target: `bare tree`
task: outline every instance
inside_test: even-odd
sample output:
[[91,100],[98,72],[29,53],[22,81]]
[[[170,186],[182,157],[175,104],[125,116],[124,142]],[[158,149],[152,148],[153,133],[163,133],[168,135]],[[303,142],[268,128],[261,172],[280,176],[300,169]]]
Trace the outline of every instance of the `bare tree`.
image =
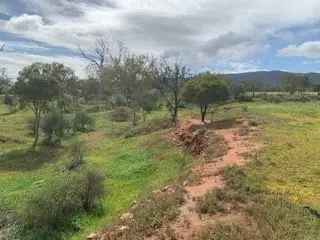
[[106,38],[103,37],[96,40],[94,48],[90,50],[84,50],[79,46],[79,51],[82,57],[90,63],[87,68],[92,77],[97,79],[100,86],[99,89],[99,94],[101,98],[106,91],[106,86],[104,83],[104,76],[107,70],[108,70],[108,66],[116,64],[121,64],[127,51],[123,43],[119,41],[114,44],[114,42]]
[[176,123],[178,119],[178,111],[181,105],[182,99],[181,93],[182,87],[184,82],[191,77],[191,75],[187,67],[178,63],[179,62],[170,63],[167,59],[162,59],[159,68],[158,73],[158,87],[162,95],[166,99],[166,104],[171,116],[172,122]]
[[92,69],[99,79],[99,77],[100,77],[104,67],[108,60],[111,54],[110,51],[110,43],[104,38],[100,38],[96,40],[94,49],[88,50],[83,50],[80,46],[79,49],[80,53],[82,57],[88,61],[89,63],[88,67],[89,67],[91,71]]

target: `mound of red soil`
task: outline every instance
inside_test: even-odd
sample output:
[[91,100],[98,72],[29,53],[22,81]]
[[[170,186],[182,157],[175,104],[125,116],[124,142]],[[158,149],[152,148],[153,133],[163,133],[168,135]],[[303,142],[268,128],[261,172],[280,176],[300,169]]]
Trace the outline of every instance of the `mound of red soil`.
[[177,127],[177,128],[172,135],[173,140],[179,145],[184,147],[193,154],[195,155],[199,155],[205,151],[207,149],[208,145],[208,140],[207,129],[206,124],[200,121],[201,120],[191,119]]

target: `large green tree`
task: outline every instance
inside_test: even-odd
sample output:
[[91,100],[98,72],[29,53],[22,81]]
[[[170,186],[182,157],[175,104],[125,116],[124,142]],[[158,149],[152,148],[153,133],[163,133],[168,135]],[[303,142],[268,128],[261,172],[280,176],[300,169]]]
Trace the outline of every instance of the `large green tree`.
[[62,113],[66,110],[68,106],[75,103],[77,98],[80,94],[80,87],[78,83],[78,79],[73,70],[63,64],[59,63],[53,63],[48,66],[50,70],[50,72],[48,76],[50,77],[50,81],[55,82],[55,84],[58,88],[58,94],[56,100],[57,100],[57,104]]
[[211,104],[223,102],[229,98],[229,85],[227,81],[214,74],[208,73],[200,74],[191,80],[186,82],[183,91],[183,97],[185,101],[198,105],[200,108],[201,115],[201,119],[204,123],[206,114],[210,105]]
[[40,122],[43,115],[48,109],[49,103],[54,101],[61,102],[66,92],[72,89],[75,79],[73,71],[61,64],[55,63],[50,64],[42,63],[35,63],[26,67],[20,72],[14,87],[14,89],[21,102],[25,103],[30,107],[34,114],[35,119],[34,126],[34,137],[33,148],[36,148],[39,138],[39,132]]

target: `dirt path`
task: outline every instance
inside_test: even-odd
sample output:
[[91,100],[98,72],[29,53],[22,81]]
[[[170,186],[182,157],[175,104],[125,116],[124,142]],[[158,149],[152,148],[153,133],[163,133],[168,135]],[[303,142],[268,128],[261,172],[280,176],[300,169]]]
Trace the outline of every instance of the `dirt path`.
[[185,197],[185,202],[181,208],[181,213],[177,221],[172,226],[172,228],[176,234],[177,240],[183,239],[184,240],[194,239],[195,234],[210,221],[225,220],[236,218],[242,219],[246,217],[239,213],[235,213],[226,215],[216,216],[213,219],[205,220],[200,217],[196,210],[196,199],[203,196],[208,192],[215,189],[224,187],[224,181],[222,175],[222,171],[225,167],[232,166],[241,166],[247,163],[243,155],[249,152],[251,148],[247,138],[240,136],[240,128],[233,128],[214,131],[215,133],[223,137],[228,147],[227,153],[221,158],[209,160],[199,166],[194,167],[192,171],[200,177],[200,181],[195,185],[185,187],[186,192]]
[[[183,187],[185,191],[183,198],[184,202],[180,208],[180,213],[174,222],[170,221],[147,237],[143,236],[145,240],[161,240],[165,239],[186,240],[196,239],[195,236],[204,228],[209,224],[237,222],[247,226],[251,222],[244,212],[230,209],[227,205],[228,211],[211,216],[207,215],[202,215],[197,212],[197,200],[201,198],[214,189],[221,189],[225,187],[225,183],[223,177],[223,169],[229,166],[241,166],[245,165],[247,161],[244,156],[253,150],[258,144],[251,145],[249,141],[251,133],[249,125],[246,121],[242,120],[235,121],[231,124],[223,125],[224,129],[217,129],[218,127],[209,123],[205,124],[198,120],[190,119],[181,125],[169,136],[170,140],[185,148],[193,154],[202,156],[198,164],[192,168],[192,175],[196,176],[196,181],[190,182],[186,182]],[[130,212],[122,215],[123,219],[120,222],[109,229],[97,234],[92,234],[86,239],[95,240],[128,239],[142,239],[140,238],[132,238],[129,230],[135,231],[130,224],[133,220],[135,216]],[[156,194],[163,191],[158,190]],[[169,233],[165,230],[170,230]]]

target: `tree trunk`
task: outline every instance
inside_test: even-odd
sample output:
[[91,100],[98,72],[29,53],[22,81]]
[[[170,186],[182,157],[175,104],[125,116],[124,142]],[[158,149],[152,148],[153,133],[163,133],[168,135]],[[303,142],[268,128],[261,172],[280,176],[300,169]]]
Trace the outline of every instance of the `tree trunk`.
[[35,149],[38,143],[39,137],[39,130],[40,124],[41,114],[40,110],[37,110],[35,113],[35,127],[34,129],[35,133],[34,131],[35,137],[34,135],[34,140],[32,148]]
[[201,121],[204,122],[205,122],[205,118],[207,111],[208,106],[206,105],[202,105],[201,107],[200,105],[201,115]]
[[132,122],[133,126],[136,126],[137,125],[136,112],[137,111],[133,110],[133,118]]
[[174,122],[176,126],[177,123],[178,113],[178,107],[176,106],[174,106],[171,114],[173,124]]

